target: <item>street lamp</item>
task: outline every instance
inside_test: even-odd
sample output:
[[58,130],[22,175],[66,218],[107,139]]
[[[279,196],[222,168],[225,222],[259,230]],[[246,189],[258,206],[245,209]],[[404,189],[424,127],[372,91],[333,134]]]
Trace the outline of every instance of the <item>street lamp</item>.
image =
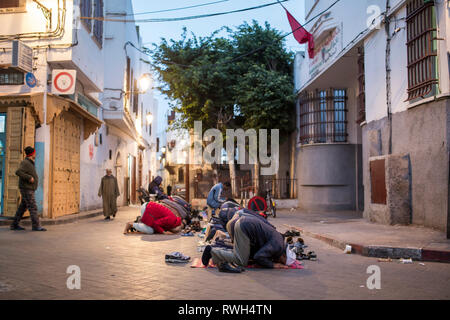
[[151,74],[147,73],[146,73],[142,75],[139,80],[139,89],[141,92],[142,93],[146,93],[147,91],[150,87],[152,83],[152,79]]

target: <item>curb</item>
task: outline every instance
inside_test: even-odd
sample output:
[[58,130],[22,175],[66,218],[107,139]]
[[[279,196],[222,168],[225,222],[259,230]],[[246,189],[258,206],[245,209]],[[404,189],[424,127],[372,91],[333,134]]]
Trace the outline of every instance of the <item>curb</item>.
[[[56,225],[60,225],[72,223],[77,221],[95,217],[103,214],[103,209],[93,211],[83,212],[55,219],[39,219],[42,226]],[[6,218],[0,220],[0,226],[7,226],[11,225],[13,218]],[[31,226],[31,221],[30,217],[25,217],[27,218],[22,219],[21,224],[25,226]]]
[[383,246],[367,246],[343,241],[335,239],[329,236],[323,235],[308,231],[302,228],[285,225],[287,227],[298,230],[305,235],[319,240],[339,249],[344,250],[347,244],[352,247],[352,254],[356,254],[368,257],[383,258],[399,259],[403,258],[408,259],[410,258],[417,261],[450,263],[450,251],[429,249],[427,248],[407,248]]

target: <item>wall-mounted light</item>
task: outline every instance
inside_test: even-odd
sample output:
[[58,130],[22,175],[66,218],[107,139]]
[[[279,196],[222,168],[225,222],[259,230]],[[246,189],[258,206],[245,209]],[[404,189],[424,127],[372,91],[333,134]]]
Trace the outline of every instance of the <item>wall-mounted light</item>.
[[147,73],[146,73],[142,75],[139,80],[139,89],[141,92],[142,93],[146,93],[151,86],[152,84],[152,78],[151,74]]
[[147,124],[151,124],[153,121],[154,117],[152,113],[150,112],[148,112],[146,116]]

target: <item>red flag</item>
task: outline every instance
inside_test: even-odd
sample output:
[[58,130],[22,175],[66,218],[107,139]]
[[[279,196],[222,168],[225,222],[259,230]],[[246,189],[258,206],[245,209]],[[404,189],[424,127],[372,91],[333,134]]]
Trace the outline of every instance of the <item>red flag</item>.
[[312,35],[304,29],[296,19],[291,15],[287,9],[285,9],[287,14],[288,19],[293,32],[294,38],[301,44],[308,43],[308,51],[310,59],[314,58],[314,39]]

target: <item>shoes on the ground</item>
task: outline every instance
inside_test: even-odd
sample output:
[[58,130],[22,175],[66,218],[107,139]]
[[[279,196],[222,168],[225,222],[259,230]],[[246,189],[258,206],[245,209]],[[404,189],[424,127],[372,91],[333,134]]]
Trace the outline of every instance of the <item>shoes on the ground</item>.
[[110,216],[108,216],[103,219],[105,220],[110,220],[111,219]]
[[33,226],[32,231],[46,231],[48,230],[42,227],[34,227]]
[[240,268],[236,268],[231,265],[232,264],[227,263],[223,263],[218,266],[218,268],[219,272],[230,273],[240,273],[242,272]]
[[181,236],[189,237],[193,237],[194,236],[193,232],[188,232],[186,233],[182,233]]
[[290,230],[286,231],[283,235],[285,238],[290,237],[297,237],[295,236],[299,237],[301,236],[300,233],[300,232],[293,230]]
[[26,229],[18,225],[11,225],[10,228],[12,230],[21,231],[26,230]]
[[202,263],[204,266],[208,266],[209,264],[209,262],[212,257],[211,250],[212,250],[212,246],[208,245],[209,246],[206,246],[203,252],[202,257]]
[[166,254],[165,257],[165,261],[169,263],[186,263],[190,261],[190,257],[188,256],[186,256],[179,252],[172,252],[174,253]]
[[309,260],[314,261],[318,260],[317,259],[317,256],[315,252],[313,251],[310,252],[309,251],[307,256],[309,257]]

